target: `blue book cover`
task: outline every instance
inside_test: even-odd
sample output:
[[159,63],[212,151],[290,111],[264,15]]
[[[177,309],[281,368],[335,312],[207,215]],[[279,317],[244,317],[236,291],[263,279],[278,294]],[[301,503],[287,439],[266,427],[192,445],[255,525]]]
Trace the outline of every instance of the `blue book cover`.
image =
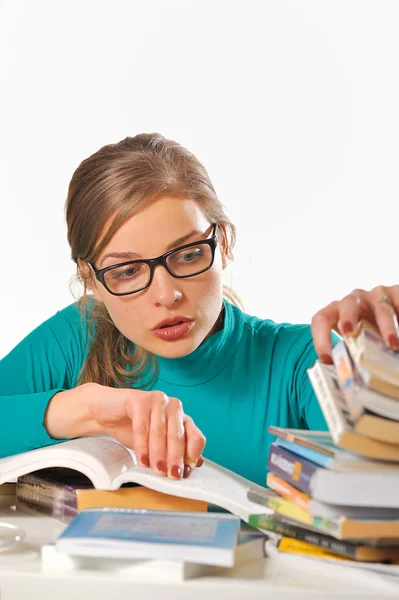
[[277,438],[276,442],[278,446],[285,448],[294,453],[313,462],[322,467],[328,468],[331,464],[333,459],[331,457],[321,453],[311,448],[297,444],[281,438]]
[[320,467],[314,463],[286,449],[274,442],[270,447],[269,456],[267,466],[269,470],[305,493],[310,494],[311,492],[310,486],[312,477]]
[[230,514],[145,510],[134,509],[102,508],[100,509],[88,509],[78,514],[59,537],[56,543],[58,550],[71,554],[91,556],[166,558],[173,560],[182,560],[207,564],[219,564],[223,566],[233,566],[240,524],[240,518]]
[[304,458],[319,466],[329,469],[334,469],[339,464],[341,470],[345,466],[345,470],[351,470],[355,471],[360,470],[362,466],[371,468],[371,461],[331,445],[329,447],[330,452],[335,454],[333,455],[328,455],[313,448],[303,445],[297,443],[284,438],[277,438],[275,443],[279,446],[288,450],[303,458]]

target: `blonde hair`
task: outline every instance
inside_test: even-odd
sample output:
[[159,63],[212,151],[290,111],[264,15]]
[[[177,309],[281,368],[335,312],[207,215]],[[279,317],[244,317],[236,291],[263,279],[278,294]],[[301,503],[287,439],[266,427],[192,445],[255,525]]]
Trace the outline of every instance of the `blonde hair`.
[[[70,182],[65,207],[68,240],[71,250],[71,256],[77,267],[75,278],[83,285],[83,294],[78,300],[78,307],[82,316],[87,320],[90,339],[88,354],[79,374],[77,385],[92,382],[113,387],[126,387],[135,382],[137,387],[145,386],[148,382],[140,380],[150,361],[156,370],[155,358],[147,351],[131,343],[115,326],[102,302],[97,302],[89,292],[93,287],[93,277],[88,269],[81,269],[78,261],[94,264],[119,228],[123,224],[146,203],[165,195],[194,199],[211,223],[217,223],[223,237],[222,241],[231,259],[236,235],[235,228],[225,213],[204,167],[193,154],[174,141],[166,139],[161,134],[153,133],[128,137],[118,143],[106,145],[82,162],[75,171]],[[233,290],[224,286],[224,296],[232,302],[240,306],[240,300]]]

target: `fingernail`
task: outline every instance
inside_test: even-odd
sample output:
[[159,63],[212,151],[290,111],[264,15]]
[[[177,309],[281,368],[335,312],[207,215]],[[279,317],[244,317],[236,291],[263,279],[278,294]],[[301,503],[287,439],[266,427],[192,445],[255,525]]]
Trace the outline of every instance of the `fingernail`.
[[164,461],[158,461],[156,465],[157,470],[165,474],[167,473],[167,469],[166,465]]
[[140,461],[141,465],[148,468],[150,465],[149,459],[148,455],[144,454],[143,456],[142,454]]
[[322,354],[320,357],[321,361],[326,364],[332,365],[333,363],[333,361],[330,355],[326,354]]
[[203,462],[204,462],[202,457],[201,455],[197,462],[196,467],[197,465],[197,468],[202,466]]
[[390,336],[389,334],[388,340],[390,348],[397,350],[399,349],[399,339],[395,334],[391,334]]
[[348,321],[345,321],[342,325],[341,329],[344,334],[347,334],[353,332],[353,328],[352,324]]
[[185,464],[184,466],[183,473],[183,478],[188,478],[190,475],[192,471],[191,467],[189,465]]
[[177,479],[181,479],[182,475],[182,468],[176,465],[174,465],[171,469],[171,475],[172,477]]

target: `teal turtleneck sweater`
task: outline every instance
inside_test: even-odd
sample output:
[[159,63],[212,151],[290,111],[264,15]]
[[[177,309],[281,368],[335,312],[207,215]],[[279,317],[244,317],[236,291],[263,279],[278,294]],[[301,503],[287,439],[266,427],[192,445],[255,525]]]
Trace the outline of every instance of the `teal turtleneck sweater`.
[[[207,440],[204,456],[253,481],[265,485],[266,466],[269,447],[274,438],[267,431],[269,424],[283,427],[326,430],[325,422],[306,373],[317,357],[313,346],[310,327],[306,325],[279,324],[248,315],[225,300],[224,327],[211,336],[190,355],[176,359],[157,357],[159,368],[158,378],[151,384],[151,389],[158,389],[181,400],[185,411],[203,432]],[[88,351],[87,322],[81,320],[76,303],[58,312],[32,332],[0,362],[0,396],[2,421],[0,445],[0,456],[6,456],[58,442],[48,436],[43,426],[44,414],[49,401],[57,392],[75,387],[78,375]]]

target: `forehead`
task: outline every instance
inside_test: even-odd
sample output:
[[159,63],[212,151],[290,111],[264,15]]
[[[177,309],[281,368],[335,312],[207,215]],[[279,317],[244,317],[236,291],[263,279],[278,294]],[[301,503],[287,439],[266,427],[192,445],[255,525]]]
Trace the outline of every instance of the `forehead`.
[[102,252],[99,261],[109,252],[133,252],[148,258],[162,254],[171,243],[195,230],[203,233],[209,226],[209,221],[194,200],[166,196],[155,200],[148,203],[124,223],[118,230]]

